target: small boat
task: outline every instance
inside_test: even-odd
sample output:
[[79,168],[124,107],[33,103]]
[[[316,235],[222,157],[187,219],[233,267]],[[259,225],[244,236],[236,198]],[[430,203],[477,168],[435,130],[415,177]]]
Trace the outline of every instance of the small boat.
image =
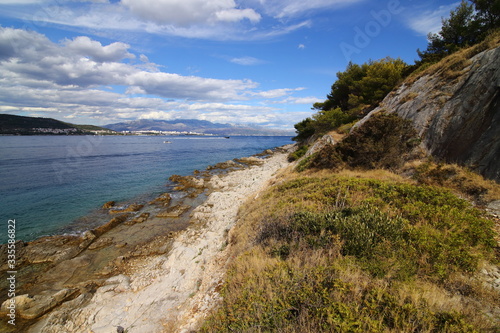
[[173,142],[169,141],[165,141],[162,143],[166,143],[169,144]]
[[227,136],[224,138],[228,139],[231,137]]

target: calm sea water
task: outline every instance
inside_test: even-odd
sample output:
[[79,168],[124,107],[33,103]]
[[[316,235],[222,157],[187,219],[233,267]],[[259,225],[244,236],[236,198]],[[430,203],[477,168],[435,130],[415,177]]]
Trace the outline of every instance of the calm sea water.
[[[253,155],[267,149],[291,143],[290,137],[233,137],[229,139],[213,137],[115,136],[0,136],[0,209],[2,221],[0,228],[0,243],[7,242],[7,220],[16,219],[16,238],[27,241],[41,236],[57,234],[67,231],[67,227],[74,221],[98,209],[103,203],[111,200],[124,201],[142,197],[152,196],[165,191],[165,187],[171,174],[190,175],[195,169],[202,170],[213,164],[235,158]],[[167,139],[171,144],[164,143]]]

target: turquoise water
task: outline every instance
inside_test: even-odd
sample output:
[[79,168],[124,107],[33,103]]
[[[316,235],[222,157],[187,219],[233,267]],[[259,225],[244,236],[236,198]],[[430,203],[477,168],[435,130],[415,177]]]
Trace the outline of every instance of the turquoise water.
[[16,219],[16,239],[27,241],[41,236],[57,234],[67,231],[72,222],[98,209],[103,203],[111,200],[124,201],[140,197],[150,197],[163,192],[171,174],[189,175],[196,169],[202,170],[211,165],[234,158],[253,155],[267,149],[291,143],[290,137],[232,137],[228,139],[216,137],[170,137],[148,136],[0,136],[0,207],[2,224],[0,228],[0,243],[5,243],[7,239],[7,223],[9,219]]

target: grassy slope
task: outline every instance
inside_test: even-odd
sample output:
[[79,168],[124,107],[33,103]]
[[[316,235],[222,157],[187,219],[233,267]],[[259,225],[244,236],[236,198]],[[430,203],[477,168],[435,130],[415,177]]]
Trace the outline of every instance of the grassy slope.
[[[480,210],[485,203],[500,199],[500,185],[456,165],[437,164],[429,160],[414,160],[391,172],[385,170],[353,171],[344,169],[298,172],[289,170],[281,175],[281,179],[256,200],[248,201],[240,211],[241,221],[230,234],[230,250],[233,258],[222,293],[225,299],[206,322],[200,332],[482,332],[500,332],[500,293],[479,278],[479,269],[500,265],[498,222]],[[498,32],[484,43],[469,50],[464,50],[425,70],[413,75],[410,80],[429,73],[439,72],[447,80],[461,73],[471,55],[499,44]]]
[[[258,199],[247,203],[241,213],[242,221],[232,233],[230,243],[235,258],[229,270],[222,306],[205,324],[202,332],[442,332],[494,331],[500,329],[500,295],[474,278],[474,273],[488,262],[499,262],[495,256],[494,223],[467,201],[458,197],[453,191],[440,186],[422,184],[386,171],[368,171],[316,172],[307,174],[290,172],[282,176],[282,182],[272,187]],[[478,186],[487,185],[490,198],[498,196],[498,185],[482,181]]]

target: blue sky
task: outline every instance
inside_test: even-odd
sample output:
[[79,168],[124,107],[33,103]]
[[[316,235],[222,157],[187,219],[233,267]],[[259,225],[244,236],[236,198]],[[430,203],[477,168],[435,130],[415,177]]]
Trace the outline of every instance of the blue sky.
[[417,57],[416,48],[425,49],[427,44],[426,33],[439,31],[442,18],[458,5],[458,1],[365,0],[81,0],[0,0],[0,113],[47,117],[75,123],[101,125],[128,120],[192,118],[224,123],[251,124],[280,129],[293,129],[293,124],[311,115],[311,104],[324,100],[336,78],[336,73],[345,69],[349,61],[361,63],[386,57],[401,58],[411,64]]

